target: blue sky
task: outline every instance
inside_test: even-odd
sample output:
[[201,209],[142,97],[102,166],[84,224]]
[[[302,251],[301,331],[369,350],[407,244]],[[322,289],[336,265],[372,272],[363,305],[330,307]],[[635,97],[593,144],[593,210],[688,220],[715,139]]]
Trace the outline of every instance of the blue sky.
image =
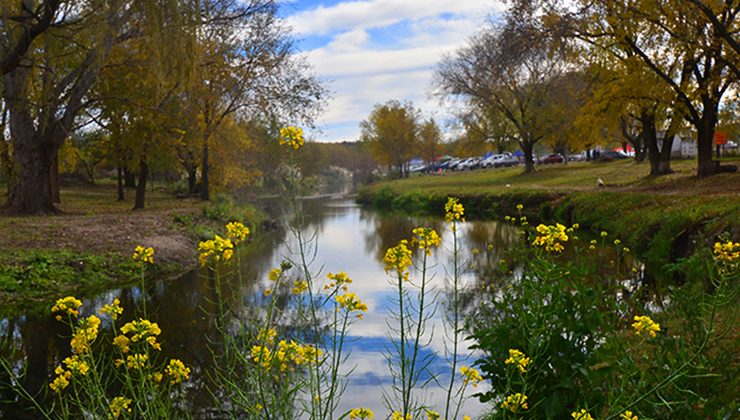
[[355,0],[351,1],[285,0],[281,12],[297,38],[299,48],[313,66],[317,76],[326,83],[332,97],[318,123],[320,131],[311,136],[317,141],[354,141],[360,134],[359,123],[370,114],[374,104],[392,99],[412,101],[427,116],[443,121],[449,117],[449,111],[440,106],[439,99],[433,96],[431,82],[435,66],[445,53],[452,53],[485,23],[489,15],[498,13],[503,7],[500,2],[488,0]]

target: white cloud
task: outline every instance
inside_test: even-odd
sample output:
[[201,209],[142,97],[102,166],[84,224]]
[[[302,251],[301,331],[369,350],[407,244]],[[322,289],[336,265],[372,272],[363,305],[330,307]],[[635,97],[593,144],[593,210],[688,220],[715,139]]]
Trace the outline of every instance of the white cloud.
[[495,8],[500,8],[500,3],[495,3],[489,0],[364,0],[360,1],[345,1],[329,7],[321,6],[292,15],[287,20],[296,33],[303,35],[316,34],[324,34],[351,29],[364,29],[385,27],[408,19],[415,20],[447,13],[458,14],[477,14],[483,17]]

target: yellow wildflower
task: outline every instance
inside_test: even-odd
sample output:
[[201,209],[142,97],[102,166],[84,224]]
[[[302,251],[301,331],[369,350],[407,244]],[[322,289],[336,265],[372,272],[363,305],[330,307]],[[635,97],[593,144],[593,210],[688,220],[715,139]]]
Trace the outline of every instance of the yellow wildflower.
[[620,414],[620,419],[625,420],[639,420],[638,416],[633,414],[631,411],[627,410],[622,414]]
[[713,249],[713,257],[715,261],[720,267],[720,271],[725,273],[734,272],[740,265],[740,242],[726,241],[728,242],[715,242]]
[[113,418],[119,418],[123,412],[131,413],[130,405],[133,400],[118,396],[113,399],[109,405],[109,409]]
[[170,379],[170,384],[176,384],[181,382],[189,378],[190,368],[186,367],[183,362],[178,359],[171,359],[165,370],[166,373]]
[[[341,308],[345,309],[349,312],[356,311],[367,312],[368,308],[366,304],[362,302],[354,293],[346,293],[342,295],[337,295],[335,299]],[[358,318],[362,319],[362,314],[358,314]]]
[[129,346],[130,342],[129,338],[122,334],[117,336],[113,339],[113,344],[119,347],[123,353],[127,353],[129,350]]
[[140,369],[145,367],[148,357],[146,354],[135,354],[127,356],[126,362],[126,366],[130,369]]
[[279,145],[288,145],[292,147],[297,150],[304,145],[303,132],[301,128],[290,126],[281,129],[280,134]]
[[630,248],[626,247],[623,247],[622,251],[625,253],[629,253],[630,252]]
[[404,280],[409,280],[409,273],[408,269],[412,263],[411,257],[413,253],[408,248],[408,240],[401,240],[397,246],[388,249],[384,258],[386,272],[393,270]]
[[272,290],[270,288],[266,288],[263,293],[264,293],[264,296],[270,296],[272,294]]
[[580,225],[577,223],[576,223],[572,225],[572,227],[575,231],[576,230],[580,228]]
[[348,277],[348,276],[345,272],[341,272],[336,274],[330,273],[327,274],[327,278],[331,280],[331,282],[323,287],[325,290],[329,290],[335,287],[339,288],[341,287],[346,293],[348,289],[347,285],[352,283],[352,279]]
[[392,420],[412,420],[412,414],[410,413],[405,416],[400,412],[398,411],[394,411],[392,414]]
[[[79,314],[78,308],[83,305],[81,301],[72,296],[70,296],[57,300],[51,311],[53,313],[64,313],[71,316],[78,316]],[[57,314],[56,319],[60,322],[62,318],[61,314]]]
[[477,370],[473,368],[465,366],[460,367],[460,371],[465,378],[464,380],[465,384],[470,383],[473,387],[477,387],[478,383],[482,381],[483,378]]
[[648,333],[652,337],[656,337],[656,333],[660,330],[660,324],[654,322],[650,317],[646,316],[635,316],[634,319],[635,322],[631,325],[639,336],[643,331]]
[[518,204],[516,207],[517,210],[521,212],[523,210],[524,206],[522,204]]
[[145,319],[140,319],[126,323],[120,330],[123,334],[132,334],[129,340],[133,342],[146,341],[150,344],[153,344],[146,339],[151,336],[157,336],[161,334],[161,330],[157,324]]
[[151,345],[151,347],[157,350],[161,351],[161,344],[156,341],[156,337],[152,336],[150,336],[146,338],[146,342]]
[[520,410],[524,410],[528,409],[527,396],[523,394],[519,393],[515,393],[506,397],[506,399],[501,403],[501,408],[507,409],[515,413],[519,412]]
[[349,418],[352,419],[372,419],[374,418],[374,414],[369,408],[365,408],[359,407],[361,408],[357,408],[350,410],[349,414]]
[[154,249],[151,247],[146,248],[140,245],[135,248],[132,258],[137,264],[137,265],[142,266],[146,264],[154,264]]
[[201,266],[206,266],[210,260],[217,262],[230,260],[233,255],[234,244],[230,239],[221,237],[216,234],[213,240],[204,241],[199,243],[198,250],[200,252],[199,259]]
[[66,358],[62,361],[73,374],[79,374],[84,376],[88,374],[89,368],[88,364],[84,361],[80,360],[77,355],[75,355]]
[[308,282],[305,280],[299,280],[294,282],[294,286],[292,289],[292,293],[296,295],[298,295],[304,292],[308,289]]
[[539,235],[536,236],[532,244],[538,246],[544,247],[546,251],[562,252],[564,248],[560,242],[567,242],[569,238],[566,232],[565,225],[559,224],[549,226],[542,224],[538,225],[536,229]]
[[123,309],[120,305],[120,300],[117,298],[115,298],[112,304],[107,304],[102,307],[99,311],[100,314],[105,315],[110,315],[113,320],[117,320],[119,316],[123,313]]
[[250,234],[250,230],[240,222],[232,222],[226,225],[227,237],[232,241],[234,245],[238,245],[240,242],[244,241],[249,234]]
[[431,254],[431,248],[440,246],[441,239],[435,230],[431,228],[418,227],[412,230],[413,234],[417,236],[416,241],[419,245],[419,249],[424,250],[429,257]]
[[616,238],[613,242],[615,246],[616,245],[617,246],[621,244],[621,240],[617,239]]
[[505,364],[513,364],[517,366],[521,373],[525,373],[527,368],[531,361],[530,358],[526,357],[524,353],[516,349],[509,349],[509,358],[505,360]]
[[449,197],[447,202],[445,205],[445,219],[448,223],[452,223],[458,221],[464,221],[463,214],[464,216],[464,209],[463,205],[459,203],[457,198]]
[[268,277],[270,281],[277,281],[282,274],[282,272],[283,272],[281,268],[275,268],[269,271]]
[[605,231],[601,231],[600,235],[602,238],[608,236],[608,233]]
[[79,355],[88,352],[90,348],[90,345],[97,337],[101,320],[93,314],[89,317],[81,320],[79,325],[74,332],[70,344],[74,353]]
[[68,376],[64,374],[61,374],[51,382],[49,386],[54,392],[59,393],[66,388],[69,384]]
[[272,355],[270,349],[266,346],[253,346],[251,349],[251,360],[265,369],[269,369],[272,363]]
[[464,415],[463,418],[463,420],[471,420],[471,417],[468,415]]
[[594,420],[592,416],[588,413],[586,409],[581,409],[580,412],[576,411],[575,411],[571,413],[571,417],[575,420]]
[[273,345],[275,341],[274,341],[277,336],[277,332],[273,327],[268,329],[259,329],[257,336],[257,340],[262,343],[269,345]]

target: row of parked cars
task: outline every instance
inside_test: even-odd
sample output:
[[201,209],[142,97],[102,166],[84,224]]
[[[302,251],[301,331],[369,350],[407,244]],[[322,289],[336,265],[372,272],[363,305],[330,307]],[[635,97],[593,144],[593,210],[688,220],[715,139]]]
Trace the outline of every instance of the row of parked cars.
[[419,172],[426,173],[451,170],[452,171],[462,171],[479,169],[484,168],[495,168],[509,166],[513,166],[519,164],[518,158],[510,153],[507,152],[503,154],[494,155],[484,158],[480,157],[458,158],[453,158],[443,159],[439,161],[424,165],[417,166],[410,169],[411,172]]

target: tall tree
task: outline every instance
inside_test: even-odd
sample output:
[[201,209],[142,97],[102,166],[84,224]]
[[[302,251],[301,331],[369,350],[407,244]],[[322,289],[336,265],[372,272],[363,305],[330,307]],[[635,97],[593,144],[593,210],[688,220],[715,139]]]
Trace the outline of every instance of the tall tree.
[[516,131],[517,140],[525,155],[525,173],[534,171],[533,149],[552,129],[553,121],[546,111],[548,102],[552,100],[553,87],[567,67],[564,57],[542,30],[530,20],[519,20],[514,16],[509,16],[504,26],[492,23],[490,27],[469,40],[468,45],[457,51],[455,55],[446,57],[439,65],[436,75],[436,83],[446,95],[462,97],[496,109],[509,120]]
[[379,163],[397,168],[400,177],[406,177],[408,173],[407,163],[418,149],[418,138],[419,112],[410,101],[402,103],[396,100],[392,100],[382,104],[376,104],[367,120],[362,121],[360,125],[362,133],[361,138],[370,145],[371,151]]
[[419,129],[419,149],[421,158],[428,162],[434,162],[441,152],[442,133],[439,127],[433,118],[430,118],[422,123]]

